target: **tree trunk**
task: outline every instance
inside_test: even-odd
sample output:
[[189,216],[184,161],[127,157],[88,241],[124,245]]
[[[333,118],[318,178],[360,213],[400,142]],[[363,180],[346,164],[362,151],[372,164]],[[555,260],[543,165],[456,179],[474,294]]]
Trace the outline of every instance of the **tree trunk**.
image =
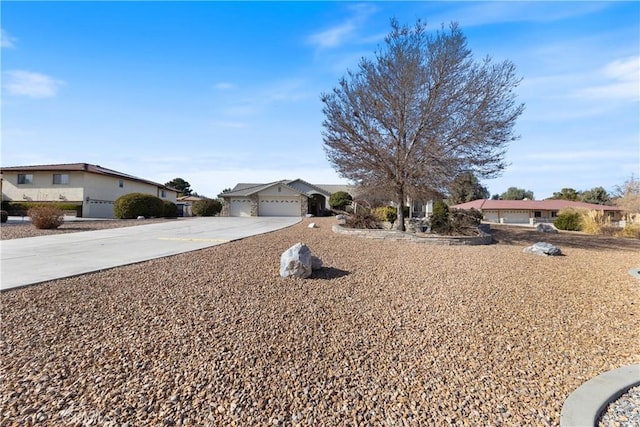
[[401,231],[405,231],[404,210],[404,192],[400,191],[397,195],[398,196],[397,205],[397,221],[396,219],[395,229]]

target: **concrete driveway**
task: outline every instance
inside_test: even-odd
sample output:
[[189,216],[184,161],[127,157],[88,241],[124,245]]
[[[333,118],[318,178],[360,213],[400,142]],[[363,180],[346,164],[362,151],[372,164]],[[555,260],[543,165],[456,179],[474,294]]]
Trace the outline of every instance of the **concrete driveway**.
[[0,257],[1,263],[0,290],[8,289],[134,263],[200,249],[287,227],[300,222],[302,218],[284,217],[258,217],[246,218],[212,217],[210,218],[182,218],[170,222],[119,228],[0,241]]

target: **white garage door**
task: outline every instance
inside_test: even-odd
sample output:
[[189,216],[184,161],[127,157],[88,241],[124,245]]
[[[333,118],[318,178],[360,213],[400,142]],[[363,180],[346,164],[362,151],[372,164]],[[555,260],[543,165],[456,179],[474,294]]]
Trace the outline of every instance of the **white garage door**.
[[259,216],[301,216],[300,198],[276,197],[264,197],[260,198],[259,207]]
[[484,219],[485,221],[495,223],[499,223],[499,215],[497,211],[484,211],[483,213]]
[[115,218],[114,211],[113,212],[114,202],[112,201],[91,200],[83,204],[83,211],[82,216],[86,218]]
[[503,213],[504,223],[521,224],[525,223],[529,223],[529,211],[504,211]]
[[236,199],[232,198],[230,205],[230,216],[241,217],[246,217],[251,216],[251,199]]

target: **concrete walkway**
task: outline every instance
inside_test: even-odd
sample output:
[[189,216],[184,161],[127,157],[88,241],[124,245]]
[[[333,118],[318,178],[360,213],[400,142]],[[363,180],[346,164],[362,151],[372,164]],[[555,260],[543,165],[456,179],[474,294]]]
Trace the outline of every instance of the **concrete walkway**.
[[134,263],[200,249],[287,227],[300,222],[302,218],[284,217],[259,217],[245,218],[211,217],[209,218],[188,218],[162,223],[119,228],[0,241],[0,290],[8,289]]

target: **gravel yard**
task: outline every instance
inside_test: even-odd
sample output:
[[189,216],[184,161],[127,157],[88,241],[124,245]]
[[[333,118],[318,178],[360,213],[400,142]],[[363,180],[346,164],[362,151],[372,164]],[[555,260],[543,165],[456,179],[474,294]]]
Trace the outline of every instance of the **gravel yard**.
[[[199,251],[1,293],[0,382],[0,425],[142,425],[293,425],[326,426],[359,425],[557,425],[565,398],[586,380],[611,369],[640,362],[640,282],[627,271],[640,265],[640,242],[567,233],[548,235],[521,228],[493,227],[498,244],[487,246],[438,246],[358,238],[331,232],[332,218],[313,218],[320,228],[308,229],[308,219],[290,228]],[[278,277],[279,254],[297,242],[305,242],[326,266],[307,280]],[[522,248],[543,240],[559,246],[566,256],[546,257],[522,254]],[[11,226],[2,226],[3,240]]]
[[0,239],[5,240],[30,237],[87,231],[99,230],[100,229],[136,226],[160,222],[175,221],[175,219],[163,219],[149,219],[139,220],[135,219],[123,220],[83,220],[65,221],[58,229],[42,230],[37,229],[28,221],[13,223],[5,223],[0,226]]

